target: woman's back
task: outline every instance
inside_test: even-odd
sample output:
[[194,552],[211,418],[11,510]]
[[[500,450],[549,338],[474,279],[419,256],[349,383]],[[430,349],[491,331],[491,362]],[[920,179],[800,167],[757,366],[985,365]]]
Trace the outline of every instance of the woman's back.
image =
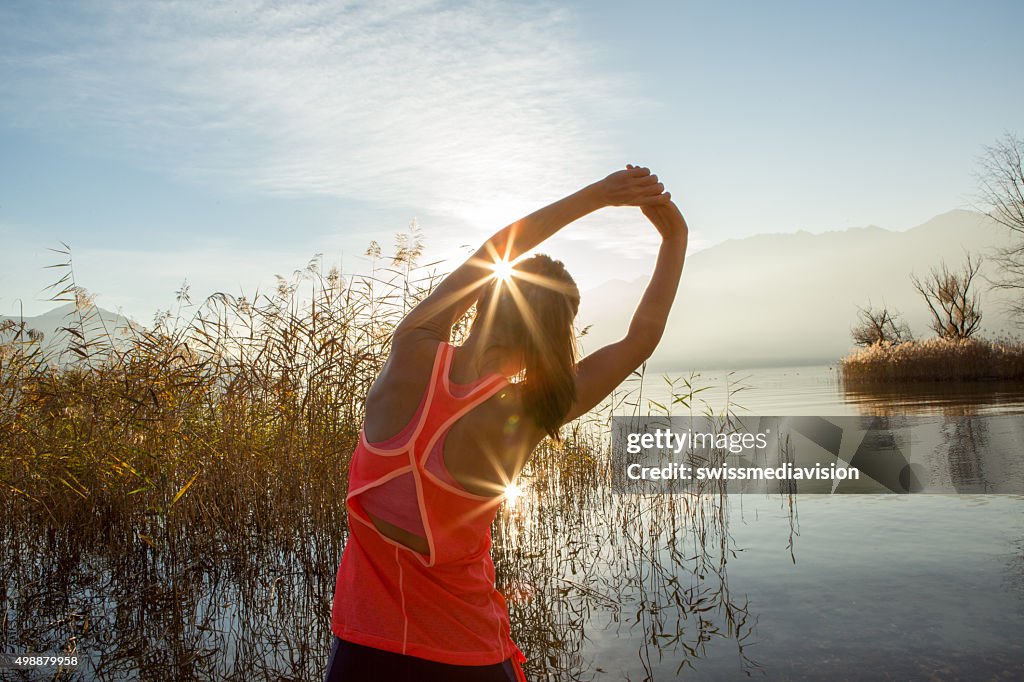
[[[516,466],[543,436],[543,432],[523,418],[522,395],[517,385],[511,384],[458,419],[446,433],[442,458],[446,469],[459,484],[469,491],[482,496],[500,495],[516,473]],[[439,345],[437,339],[407,339],[396,345],[383,370],[369,392],[366,402],[365,435],[370,443],[386,441],[398,434],[414,419],[430,381],[433,364]],[[481,371],[473,366],[472,358],[459,347],[455,347],[448,372],[440,377],[456,391],[501,374],[494,371]]]
[[[465,386],[451,383],[448,373],[456,347],[443,343],[437,345],[426,387],[405,436],[388,448],[372,442],[363,434],[350,462],[348,503],[350,535],[338,574],[331,628],[338,637],[354,643],[453,664],[490,665],[512,658],[522,660],[522,655],[512,642],[506,604],[494,585],[494,567],[490,557],[490,527],[500,502],[500,496],[476,494],[450,485],[426,468],[427,456],[451,427],[509,386],[504,376],[495,373]],[[400,479],[409,483],[423,529],[419,547],[387,534],[367,511],[367,496]]]

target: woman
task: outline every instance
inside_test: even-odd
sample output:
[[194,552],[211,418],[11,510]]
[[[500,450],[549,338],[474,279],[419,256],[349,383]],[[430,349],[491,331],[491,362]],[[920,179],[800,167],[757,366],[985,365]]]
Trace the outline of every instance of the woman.
[[[348,504],[350,534],[338,573],[332,613],[333,646],[326,680],[423,680],[460,681],[525,680],[520,665],[526,659],[511,639],[507,606],[496,586],[489,531],[506,486],[514,479],[544,436],[558,437],[559,427],[592,409],[651,355],[661,337],[683,267],[687,238],[687,224],[661,183],[647,168],[629,166],[500,230],[405,317],[395,330],[391,354],[366,399],[366,419],[350,466]],[[541,255],[508,265],[568,224],[603,206],[638,205],[663,237],[655,269],[624,338],[576,362],[573,323],[579,303],[579,290],[560,262]],[[449,344],[452,326],[476,302],[478,310],[468,339],[459,347]]]

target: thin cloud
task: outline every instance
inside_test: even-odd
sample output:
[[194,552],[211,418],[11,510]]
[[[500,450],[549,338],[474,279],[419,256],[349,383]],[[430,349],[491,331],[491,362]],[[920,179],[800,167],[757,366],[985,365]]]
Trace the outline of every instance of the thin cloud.
[[587,68],[593,49],[574,33],[574,20],[567,10],[535,3],[443,3],[428,0],[398,4],[329,2],[277,7],[258,2],[120,2],[85,5],[70,15],[62,4],[0,9],[0,70],[9,96],[0,111],[10,122],[45,130],[191,181],[291,196],[321,195],[406,206],[472,221],[550,198],[552,188],[569,191],[583,169],[596,171],[607,163],[609,131],[630,100],[622,80]]

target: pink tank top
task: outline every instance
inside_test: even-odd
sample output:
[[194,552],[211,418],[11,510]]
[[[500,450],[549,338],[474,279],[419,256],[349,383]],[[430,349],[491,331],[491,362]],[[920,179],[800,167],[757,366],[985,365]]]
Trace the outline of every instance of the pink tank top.
[[[412,476],[398,476],[362,494],[362,507],[373,516],[393,524],[418,536],[424,536],[423,520],[420,514],[420,506],[416,496],[416,482]],[[431,451],[426,463],[426,469],[446,483],[463,491],[466,489],[452,475],[444,464],[444,436],[441,436]],[[387,450],[407,438],[411,429],[408,427],[389,439],[372,444]],[[412,422],[413,427],[419,421],[423,408],[422,402]]]
[[[347,502],[349,534],[337,575],[331,619],[332,632],[341,639],[380,649],[456,665],[489,665],[511,659],[518,681],[526,682],[521,665],[526,659],[512,639],[507,603],[495,584],[495,571],[491,555],[491,527],[502,498],[476,495],[446,482],[426,465],[452,424],[508,385],[504,377],[494,374],[469,387],[452,385],[447,377],[455,347],[443,342],[438,347],[429,384],[419,414],[404,437],[390,447],[367,442],[362,432],[349,466]],[[427,550],[424,555],[380,533],[368,515],[367,496],[401,478],[410,481]],[[377,501],[393,510],[408,503],[392,492]]]
[[[410,476],[400,476],[363,493],[362,500],[363,507],[369,514],[418,536],[425,535],[418,503],[414,479]],[[466,490],[450,473],[444,463],[443,456],[446,433],[441,435],[428,457],[424,467],[451,487]],[[387,449],[404,443],[421,419],[427,396],[425,393],[413,417],[399,433],[383,441],[371,444],[378,448]],[[448,383],[451,393],[458,398],[468,395],[481,384],[495,376],[490,375],[467,384]]]

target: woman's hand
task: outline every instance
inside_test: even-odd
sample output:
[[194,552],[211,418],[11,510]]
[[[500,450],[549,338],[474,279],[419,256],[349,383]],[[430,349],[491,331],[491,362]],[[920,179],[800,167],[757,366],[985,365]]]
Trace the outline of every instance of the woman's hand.
[[652,175],[648,168],[636,167],[628,165],[626,169],[614,172],[596,184],[603,204],[610,206],[649,206],[663,204],[669,201],[668,195],[664,193],[664,185],[658,181],[657,175]]
[[642,206],[642,211],[659,232],[664,240],[686,237],[688,232],[688,227],[678,207],[671,201],[670,194],[666,192],[665,196],[670,198],[663,203]]
[[[644,214],[656,228],[664,239],[674,238],[687,235],[688,228],[679,209],[671,200],[671,194],[664,191],[663,183],[657,182],[657,176],[650,175],[648,169],[627,164],[626,173],[636,173],[638,177],[644,179],[653,178],[660,192],[654,199],[635,204],[640,206]],[[612,178],[615,174],[608,177]]]

